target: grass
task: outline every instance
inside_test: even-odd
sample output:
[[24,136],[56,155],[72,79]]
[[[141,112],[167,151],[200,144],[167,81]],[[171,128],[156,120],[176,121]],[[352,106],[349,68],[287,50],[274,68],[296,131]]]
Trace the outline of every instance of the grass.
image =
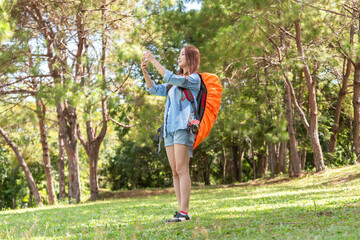
[[360,239],[360,165],[356,165],[337,169],[331,169],[321,173],[311,174],[299,179],[292,180],[285,176],[255,181],[249,183],[193,189],[191,199],[191,212],[193,219],[188,222],[173,224],[163,223],[177,208],[176,198],[174,194],[165,193],[154,196],[136,197],[121,199],[113,199],[75,205],[61,205],[32,209],[26,209],[0,212],[0,239]]

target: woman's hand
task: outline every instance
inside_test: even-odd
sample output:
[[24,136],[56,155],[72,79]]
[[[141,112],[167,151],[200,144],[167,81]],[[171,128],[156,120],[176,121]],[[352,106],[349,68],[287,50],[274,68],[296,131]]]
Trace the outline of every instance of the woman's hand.
[[[158,62],[150,51],[146,50],[145,50],[143,54],[142,63],[144,62],[144,69],[142,66],[142,70],[143,68],[146,72],[147,65],[147,61],[148,61],[154,65],[154,66],[158,71],[161,75],[163,78],[164,76],[166,71],[165,67],[164,67]],[[142,65],[143,67],[143,64]]]
[[148,65],[148,61],[144,56],[141,60],[141,68],[143,72],[147,72]]
[[152,53],[150,51],[146,50],[145,50],[143,54],[143,58],[144,58],[150,62],[152,63],[156,60]]

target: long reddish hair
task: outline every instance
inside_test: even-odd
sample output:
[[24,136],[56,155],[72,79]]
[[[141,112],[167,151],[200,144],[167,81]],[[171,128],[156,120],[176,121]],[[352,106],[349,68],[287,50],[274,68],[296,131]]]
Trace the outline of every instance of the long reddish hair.
[[[185,74],[188,75],[198,71],[200,64],[200,51],[195,46],[189,45],[184,47],[185,53],[186,62],[189,72]],[[185,75],[184,70],[185,69],[180,68],[178,72],[178,75]]]
[[[188,72],[186,73],[184,73],[184,69],[182,68],[179,69],[177,74],[179,75],[183,75],[188,76],[193,73],[197,72],[199,68],[200,64],[200,53],[199,49],[192,45],[188,45],[184,47],[185,52],[185,56],[186,62],[188,68]],[[169,91],[172,86],[170,83],[167,87],[167,92]]]

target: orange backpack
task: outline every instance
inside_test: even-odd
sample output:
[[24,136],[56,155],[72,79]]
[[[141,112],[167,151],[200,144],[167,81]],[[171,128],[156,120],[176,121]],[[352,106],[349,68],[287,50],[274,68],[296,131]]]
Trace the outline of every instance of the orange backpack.
[[188,89],[184,89],[185,96],[191,103],[195,112],[195,116],[200,122],[199,128],[196,137],[193,147],[194,150],[209,134],[211,129],[216,121],[219,110],[223,91],[220,80],[215,74],[207,73],[199,73],[201,80],[200,90],[197,97],[197,107],[195,105],[193,97],[191,93]]

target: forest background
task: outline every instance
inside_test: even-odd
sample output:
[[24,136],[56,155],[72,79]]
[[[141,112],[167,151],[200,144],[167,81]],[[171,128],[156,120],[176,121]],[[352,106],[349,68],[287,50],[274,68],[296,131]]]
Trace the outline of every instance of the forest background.
[[[58,201],[78,202],[89,199],[96,200],[100,191],[169,187],[173,184],[164,149],[158,156],[156,143],[153,138],[163,119],[164,99],[147,94],[140,68],[140,58],[145,48],[153,52],[166,68],[175,72],[177,68],[177,56],[184,45],[191,44],[197,46],[201,53],[201,72],[215,73],[220,77],[224,89],[222,103],[218,118],[209,136],[195,151],[190,167],[193,185],[211,185],[240,182],[281,174],[297,177],[308,171],[321,171],[330,168],[359,163],[360,156],[360,1],[237,0],[187,1],[155,0],[132,1],[122,0],[77,0],[73,1],[23,0],[7,0],[0,3],[0,209],[31,207],[44,204],[54,204]],[[149,68],[150,75],[158,84],[163,81],[154,68]],[[196,3],[199,9],[187,9],[190,3]]]

